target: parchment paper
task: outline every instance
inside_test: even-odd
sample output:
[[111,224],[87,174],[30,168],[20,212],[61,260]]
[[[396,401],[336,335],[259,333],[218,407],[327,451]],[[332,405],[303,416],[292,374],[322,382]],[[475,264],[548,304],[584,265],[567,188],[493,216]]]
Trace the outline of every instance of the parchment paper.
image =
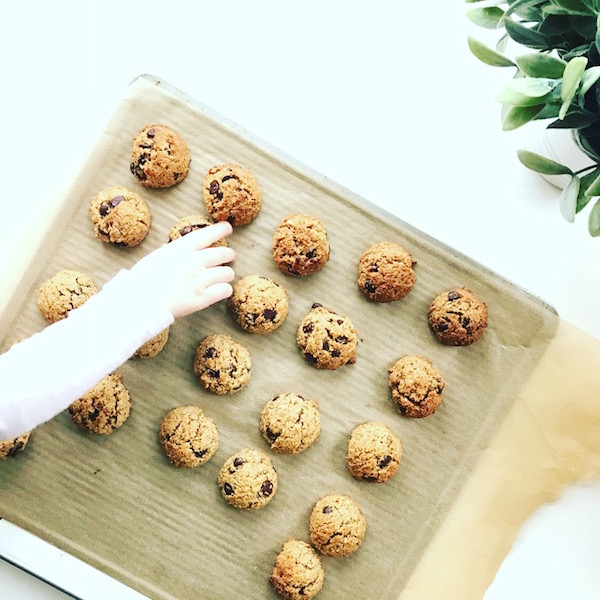
[[[166,240],[168,228],[183,215],[204,211],[201,189],[205,173],[214,164],[233,161],[253,170],[264,193],[263,209],[256,222],[236,230],[229,243],[237,251],[236,277],[257,274],[272,277],[287,288],[291,307],[286,321],[277,331],[261,337],[240,331],[222,304],[175,322],[167,346],[155,359],[128,361],[120,370],[132,397],[133,411],[125,425],[107,438],[77,430],[66,411],[34,432],[24,454],[0,465],[0,515],[154,598],[276,598],[268,581],[276,554],[288,537],[309,540],[308,517],[316,500],[334,491],[354,497],[367,517],[367,535],[359,551],[345,559],[322,558],[326,574],[320,598],[426,599],[445,597],[480,599],[528,514],[542,502],[556,496],[568,480],[597,475],[600,451],[598,432],[600,385],[592,375],[600,357],[599,342],[562,323],[546,305],[513,285],[290,159],[162,82],[143,76],[132,84],[76,180],[48,218],[45,238],[31,264],[20,272],[14,293],[3,293],[1,328],[2,348],[46,326],[34,303],[38,286],[62,267],[86,271],[99,286]],[[185,136],[193,156],[189,177],[171,190],[147,190],[129,172],[132,137],[145,123],[166,123]],[[360,335],[357,363],[333,372],[317,370],[303,362],[295,343],[296,326],[315,301],[351,317]],[[136,249],[114,248],[94,239],[88,212],[89,201],[98,190],[118,183],[140,192],[151,208],[154,223],[146,240]],[[257,427],[263,403],[283,391],[296,391],[319,402],[323,433],[312,448],[294,457],[272,454]],[[184,472],[169,465],[158,444],[158,428],[165,413],[176,405],[195,403],[217,421],[221,443],[215,456],[199,469]],[[327,227],[332,253],[324,270],[308,278],[292,278],[279,272],[271,258],[271,237],[278,222],[295,211],[317,215]],[[270,504],[260,512],[233,510],[221,499],[215,478],[226,457],[245,446],[269,451],[279,474],[279,490]],[[418,281],[413,291],[400,302],[380,306],[366,300],[356,286],[357,260],[366,247],[383,240],[399,241],[414,255]],[[461,284],[471,288],[488,303],[491,324],[481,341],[465,349],[439,345],[427,326],[427,307],[437,293]],[[446,399],[434,416],[418,420],[405,419],[395,410],[387,385],[387,369],[406,352],[427,355],[446,377]],[[191,369],[195,348],[204,336],[220,332],[231,335],[249,349],[253,363],[251,383],[232,397],[217,397],[201,389]],[[402,440],[404,454],[398,475],[382,486],[352,479],[345,465],[346,440],[354,425],[369,420],[385,421]]]

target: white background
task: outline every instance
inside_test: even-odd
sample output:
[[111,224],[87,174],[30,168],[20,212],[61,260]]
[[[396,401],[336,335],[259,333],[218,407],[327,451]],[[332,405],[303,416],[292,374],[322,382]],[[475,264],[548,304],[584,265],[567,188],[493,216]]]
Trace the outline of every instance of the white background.
[[[30,235],[43,207],[60,195],[100,134],[131,80],[140,73],[155,74],[283,151],[513,281],[553,305],[562,317],[600,338],[600,239],[591,239],[583,213],[571,226],[558,214],[558,190],[519,164],[515,149],[535,146],[539,128],[529,127],[513,132],[501,132],[500,107],[494,99],[513,72],[484,66],[470,54],[466,41],[469,34],[492,43],[499,35],[478,29],[464,16],[468,5],[456,0],[413,2],[340,0],[268,1],[75,2],[56,0],[52,2],[3,3],[0,12],[1,115],[0,136],[0,268],[5,268]],[[484,600],[600,599],[600,483],[571,488],[560,502],[539,511],[527,524]],[[0,595],[4,598],[57,598],[59,593],[0,560]],[[0,523],[0,548],[26,554],[33,570],[58,569],[64,555],[52,558],[40,546]],[[67,578],[78,580],[77,569],[69,570]]]

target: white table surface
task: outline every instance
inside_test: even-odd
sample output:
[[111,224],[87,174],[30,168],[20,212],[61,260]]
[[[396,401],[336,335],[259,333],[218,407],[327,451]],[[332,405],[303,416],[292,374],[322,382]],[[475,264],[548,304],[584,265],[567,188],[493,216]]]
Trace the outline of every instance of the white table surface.
[[[532,127],[509,133],[500,131],[500,107],[494,99],[513,72],[485,67],[469,53],[465,38],[496,39],[468,22],[463,12],[470,6],[456,0],[417,2],[338,0],[204,2],[147,0],[143,3],[108,0],[95,3],[57,1],[1,4],[0,52],[2,72],[0,156],[3,182],[0,194],[0,269],[5,268],[41,213],[69,183],[123,95],[130,81],[141,72],[157,75],[288,154],[508,278],[554,306],[562,317],[600,339],[600,239],[589,238],[583,214],[573,226],[562,220],[557,207],[559,191],[520,165],[514,151],[536,143]],[[600,597],[600,482],[572,486],[557,503],[542,508],[529,519],[484,600],[592,600]],[[0,556],[6,556],[77,595],[87,598],[134,598],[122,586],[6,522],[0,520]],[[12,599],[66,598],[62,593],[0,559],[0,597]]]

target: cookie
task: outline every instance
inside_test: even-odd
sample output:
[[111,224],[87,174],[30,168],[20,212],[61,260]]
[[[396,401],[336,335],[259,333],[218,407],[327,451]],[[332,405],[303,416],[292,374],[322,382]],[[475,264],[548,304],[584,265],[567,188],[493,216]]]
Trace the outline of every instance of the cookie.
[[109,434],[123,425],[130,413],[131,405],[129,392],[122,383],[120,373],[114,372],[104,378],[84,395],[69,406],[69,411],[75,423],[91,432],[104,435]]
[[37,298],[37,304],[41,313],[48,322],[53,323],[67,317],[69,311],[82,305],[93,295],[98,291],[92,279],[87,275],[78,271],[65,269],[60,271],[42,284],[38,291]]
[[297,394],[291,393],[283,393],[266,403],[262,411],[260,421],[260,430],[273,451],[286,454],[296,454],[310,447],[320,435],[320,414],[316,403]]
[[430,360],[422,356],[416,355],[404,355],[389,370],[389,383],[393,399],[401,413],[414,418],[426,417],[434,413],[442,403],[445,384],[444,379],[437,369],[435,369]]
[[262,203],[262,193],[252,172],[238,165],[229,163],[211,167],[206,175],[203,187],[203,198],[206,209],[211,217],[216,221],[229,221],[231,225],[235,227],[245,225],[253,221],[259,214]]
[[145,238],[150,228],[152,219],[149,207],[140,195],[122,186],[117,185],[105,189],[99,192],[92,200],[89,207],[89,212],[94,228],[95,237],[105,242],[125,247],[134,247],[141,243]]
[[232,506],[242,509],[261,509],[271,501],[277,490],[277,473],[267,455],[259,450],[243,449],[229,457],[225,462],[218,475],[218,484],[222,495]]
[[346,460],[351,474],[358,479],[381,483],[389,480],[398,470],[402,454],[402,447],[399,439],[386,424],[378,422],[366,422],[355,427],[350,436],[348,442]]
[[308,543],[292,539],[285,542],[281,551],[277,556],[270,580],[278,594],[286,600],[312,600],[321,589],[324,579],[324,571],[319,556]]
[[247,349],[227,335],[218,334],[209,336],[202,340],[195,353],[194,372],[206,390],[219,395],[232,394],[239,390],[249,381],[251,373],[251,358]]
[[154,188],[167,188],[179,183],[187,176],[191,159],[188,147],[183,137],[165,125],[160,124],[146,125],[133,139],[132,156],[130,167],[131,172],[143,186]]
[[356,551],[362,543],[366,530],[366,520],[357,503],[347,496],[338,494],[332,494],[324,497],[316,503],[312,511],[309,524],[311,541],[324,554],[335,557],[345,557]]
[[416,276],[413,268],[414,262],[409,252],[399,244],[390,242],[382,242],[368,248],[359,259],[358,286],[362,293],[369,299],[376,302],[387,303],[402,299],[411,291],[416,281]]
[[297,342],[302,354],[308,363],[320,369],[336,370],[346,364],[353,364],[356,360],[357,332],[349,318],[338,314],[324,307],[320,303],[315,303],[299,325],[297,332]]
[[170,329],[170,327],[168,327],[149,340],[144,344],[133,354],[133,358],[153,358],[163,350],[168,340]]
[[330,257],[330,249],[324,224],[314,216],[302,214],[295,214],[286,218],[278,225],[273,237],[273,256],[275,264],[282,272],[302,276],[310,275],[322,269]]
[[234,318],[243,329],[253,334],[264,334],[275,330],[283,323],[288,313],[288,298],[286,290],[279,284],[270,278],[254,275],[250,275],[238,281],[233,287],[233,292],[228,302],[229,307]]
[[177,407],[168,412],[163,419],[159,431],[159,441],[169,461],[176,467],[195,468],[207,462],[214,454],[218,447],[218,433],[217,428],[213,420],[205,415],[199,407],[191,405]]
[[[181,218],[171,227],[168,233],[168,242],[171,242],[193,231],[204,228],[214,223],[213,221],[202,215],[198,214],[192,214]],[[211,247],[228,246],[226,241],[224,238],[212,244]]]
[[12,439],[0,441],[0,460],[17,456],[20,453],[24,450],[29,440],[30,432],[29,432]]
[[483,335],[488,324],[488,312],[487,305],[482,301],[469,289],[462,287],[440,293],[431,303],[428,314],[429,324],[439,341],[447,345],[458,346],[467,346],[479,340]]

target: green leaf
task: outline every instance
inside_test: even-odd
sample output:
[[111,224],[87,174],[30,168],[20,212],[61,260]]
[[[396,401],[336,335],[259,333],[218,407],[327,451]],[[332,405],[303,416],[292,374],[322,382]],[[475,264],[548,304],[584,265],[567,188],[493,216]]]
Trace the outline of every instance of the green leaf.
[[504,11],[497,7],[488,7],[484,8],[479,8],[470,10],[466,14],[469,19],[475,24],[486,29],[498,29],[501,22],[504,16]]
[[544,35],[530,28],[524,26],[510,19],[505,19],[505,28],[509,36],[516,42],[521,45],[540,50],[546,50],[552,48],[549,39]]
[[554,94],[550,94],[540,97],[534,97],[516,93],[509,90],[505,90],[499,94],[496,100],[506,105],[517,106],[540,106],[553,101],[555,98]]
[[548,94],[556,87],[558,82],[553,79],[540,78],[524,77],[511,80],[505,84],[506,89],[513,92],[527,96],[539,98]]
[[[567,114],[564,118],[554,121],[548,125],[548,129],[580,129],[588,126],[596,122],[598,117],[593,113],[586,113],[572,112]],[[555,115],[548,115],[548,118],[555,118],[559,116],[559,111],[557,110]]]
[[600,196],[600,175],[594,179],[594,180],[587,188],[585,191],[585,195],[588,197]]
[[597,18],[596,27],[597,25],[597,32],[596,34],[594,43],[597,51],[600,52],[600,13]]
[[597,168],[592,171],[581,177],[581,182],[580,189],[578,194],[576,210],[577,213],[584,209],[591,200],[591,197],[585,195],[585,192],[590,185],[600,174],[600,168]]
[[527,107],[511,106],[503,113],[502,126],[502,131],[509,131],[514,130],[535,119],[542,109],[544,107],[538,106]]
[[[586,16],[596,16],[596,12],[594,10],[587,2],[580,0],[552,0],[552,3],[543,7],[543,13],[552,12],[555,14],[579,15]],[[553,10],[563,10],[559,13],[553,12]]]
[[566,64],[566,62],[560,59],[547,54],[537,53],[531,53],[516,58],[515,61],[518,67],[522,72],[531,77],[537,77],[557,79],[562,78]]
[[583,97],[590,89],[600,78],[600,66],[595,66],[585,70],[581,79],[581,83],[580,96]]
[[581,80],[583,74],[587,65],[587,58],[583,57],[575,57],[568,62],[565,68],[562,85],[561,94],[561,98],[563,101],[559,115],[561,119],[566,115],[567,111],[571,104]]
[[565,174],[569,175],[573,175],[572,170],[568,167],[531,151],[521,149],[517,151],[517,155],[521,163],[530,170],[547,175],[561,175]]
[[496,51],[500,52],[505,52],[508,44],[509,37],[505,32],[500,39],[498,41],[496,45]]
[[545,4],[543,3],[547,0],[518,0],[511,2],[509,0],[510,8],[506,12],[507,17],[510,14],[529,9],[529,8],[536,7],[541,4]]
[[588,224],[588,229],[591,236],[596,237],[600,236],[600,199],[598,199],[592,208],[589,215]]
[[499,67],[508,67],[515,66],[513,62],[499,53],[489,48],[474,38],[468,37],[468,44],[470,49],[474,56],[487,65]]
[[575,218],[577,202],[580,186],[580,178],[574,174],[562,192],[559,201],[559,209],[562,215],[568,222],[573,223]]

